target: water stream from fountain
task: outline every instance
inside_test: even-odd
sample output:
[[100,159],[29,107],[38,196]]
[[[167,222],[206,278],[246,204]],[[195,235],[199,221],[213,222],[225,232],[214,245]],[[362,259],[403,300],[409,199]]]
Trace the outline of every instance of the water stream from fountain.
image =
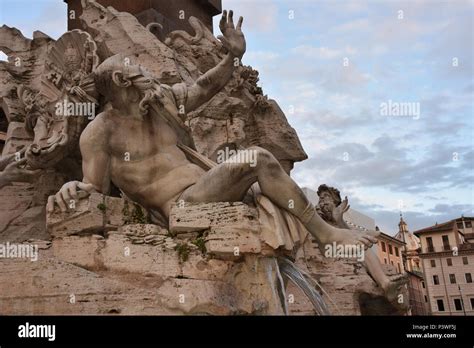
[[[322,294],[316,288],[320,288],[322,293],[335,305],[335,304],[319,283],[307,273],[299,269],[292,261],[285,257],[279,257],[278,262],[281,274],[290,280],[300,289],[301,289],[311,302],[318,316],[319,315],[331,315]],[[337,306],[334,307],[337,309]]]

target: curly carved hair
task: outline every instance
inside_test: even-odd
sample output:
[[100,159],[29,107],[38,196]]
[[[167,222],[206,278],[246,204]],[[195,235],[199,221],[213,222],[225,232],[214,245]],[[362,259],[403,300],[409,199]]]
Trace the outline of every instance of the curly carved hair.
[[328,186],[325,184],[323,184],[319,186],[317,191],[318,197],[322,197],[321,196],[324,192],[328,192],[333,199],[335,203],[336,207],[337,206],[342,202],[339,190],[333,187]]

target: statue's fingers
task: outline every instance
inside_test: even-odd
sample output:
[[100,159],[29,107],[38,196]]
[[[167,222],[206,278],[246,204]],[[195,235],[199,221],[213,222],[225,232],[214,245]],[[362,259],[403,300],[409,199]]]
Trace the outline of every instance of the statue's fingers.
[[227,19],[227,12],[228,11],[224,10],[219,24],[219,29],[220,27],[221,32],[224,32],[226,27]]
[[63,200],[66,205],[69,204],[72,199],[70,194],[69,191],[68,187],[64,187],[66,188],[61,189],[60,193],[61,193]]
[[220,35],[217,38],[220,40],[223,45],[223,46],[229,50],[230,48],[230,44],[229,42],[224,36]]
[[346,212],[350,209],[350,205],[346,205],[348,206],[344,209],[344,212]]
[[55,200],[58,205],[60,208],[62,212],[68,211],[67,210],[64,200],[63,202],[63,198],[60,191],[55,196]]
[[69,193],[71,197],[75,200],[77,200],[78,199],[77,190],[76,184],[72,184],[74,185],[70,185],[68,188]]
[[233,16],[233,10],[231,10],[229,11],[228,22],[228,26],[233,29],[236,27],[234,27]]
[[55,198],[56,197],[52,195],[48,197],[47,207],[47,211],[49,212],[53,212],[54,210]]
[[345,210],[345,208],[348,204],[348,201],[346,196],[343,201],[341,203],[342,206]]
[[242,25],[243,21],[243,17],[241,16],[240,15],[236,28],[237,30],[241,30]]

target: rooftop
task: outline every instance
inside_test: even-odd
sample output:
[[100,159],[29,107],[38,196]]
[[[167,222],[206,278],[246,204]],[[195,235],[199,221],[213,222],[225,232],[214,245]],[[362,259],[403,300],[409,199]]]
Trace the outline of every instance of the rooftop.
[[384,240],[389,241],[402,246],[403,245],[407,244],[406,243],[397,238],[394,237],[387,234],[383,232],[381,232],[379,237],[377,238],[382,239],[386,239]]
[[474,220],[474,217],[459,217],[461,218],[454,219],[440,224],[436,224],[432,226],[421,229],[413,232],[413,234],[417,235],[417,236],[421,234],[428,233],[447,231],[452,230],[454,226],[452,225],[463,220]]

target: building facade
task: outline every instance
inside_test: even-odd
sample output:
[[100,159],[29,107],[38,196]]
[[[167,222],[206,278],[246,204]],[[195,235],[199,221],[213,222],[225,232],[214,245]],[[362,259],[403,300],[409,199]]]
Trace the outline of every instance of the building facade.
[[425,228],[413,233],[420,238],[421,246],[420,256],[428,295],[431,313],[435,315],[474,315],[474,284],[472,279],[474,275],[474,235],[472,226],[474,218],[470,217],[463,217]]
[[420,255],[421,250],[421,246],[419,238],[409,231],[408,227],[402,216],[400,216],[400,221],[398,225],[399,231],[394,237],[406,243],[401,249],[403,265],[408,277],[408,286],[411,314],[414,315],[430,315],[430,310],[429,301],[426,284],[423,273]]
[[[405,244],[404,242],[396,238],[382,232],[381,232],[378,238],[379,240],[377,244],[375,245],[374,250],[379,259],[382,264],[394,267],[397,273],[405,273],[402,256],[402,250]],[[375,230],[379,230],[377,226]]]

